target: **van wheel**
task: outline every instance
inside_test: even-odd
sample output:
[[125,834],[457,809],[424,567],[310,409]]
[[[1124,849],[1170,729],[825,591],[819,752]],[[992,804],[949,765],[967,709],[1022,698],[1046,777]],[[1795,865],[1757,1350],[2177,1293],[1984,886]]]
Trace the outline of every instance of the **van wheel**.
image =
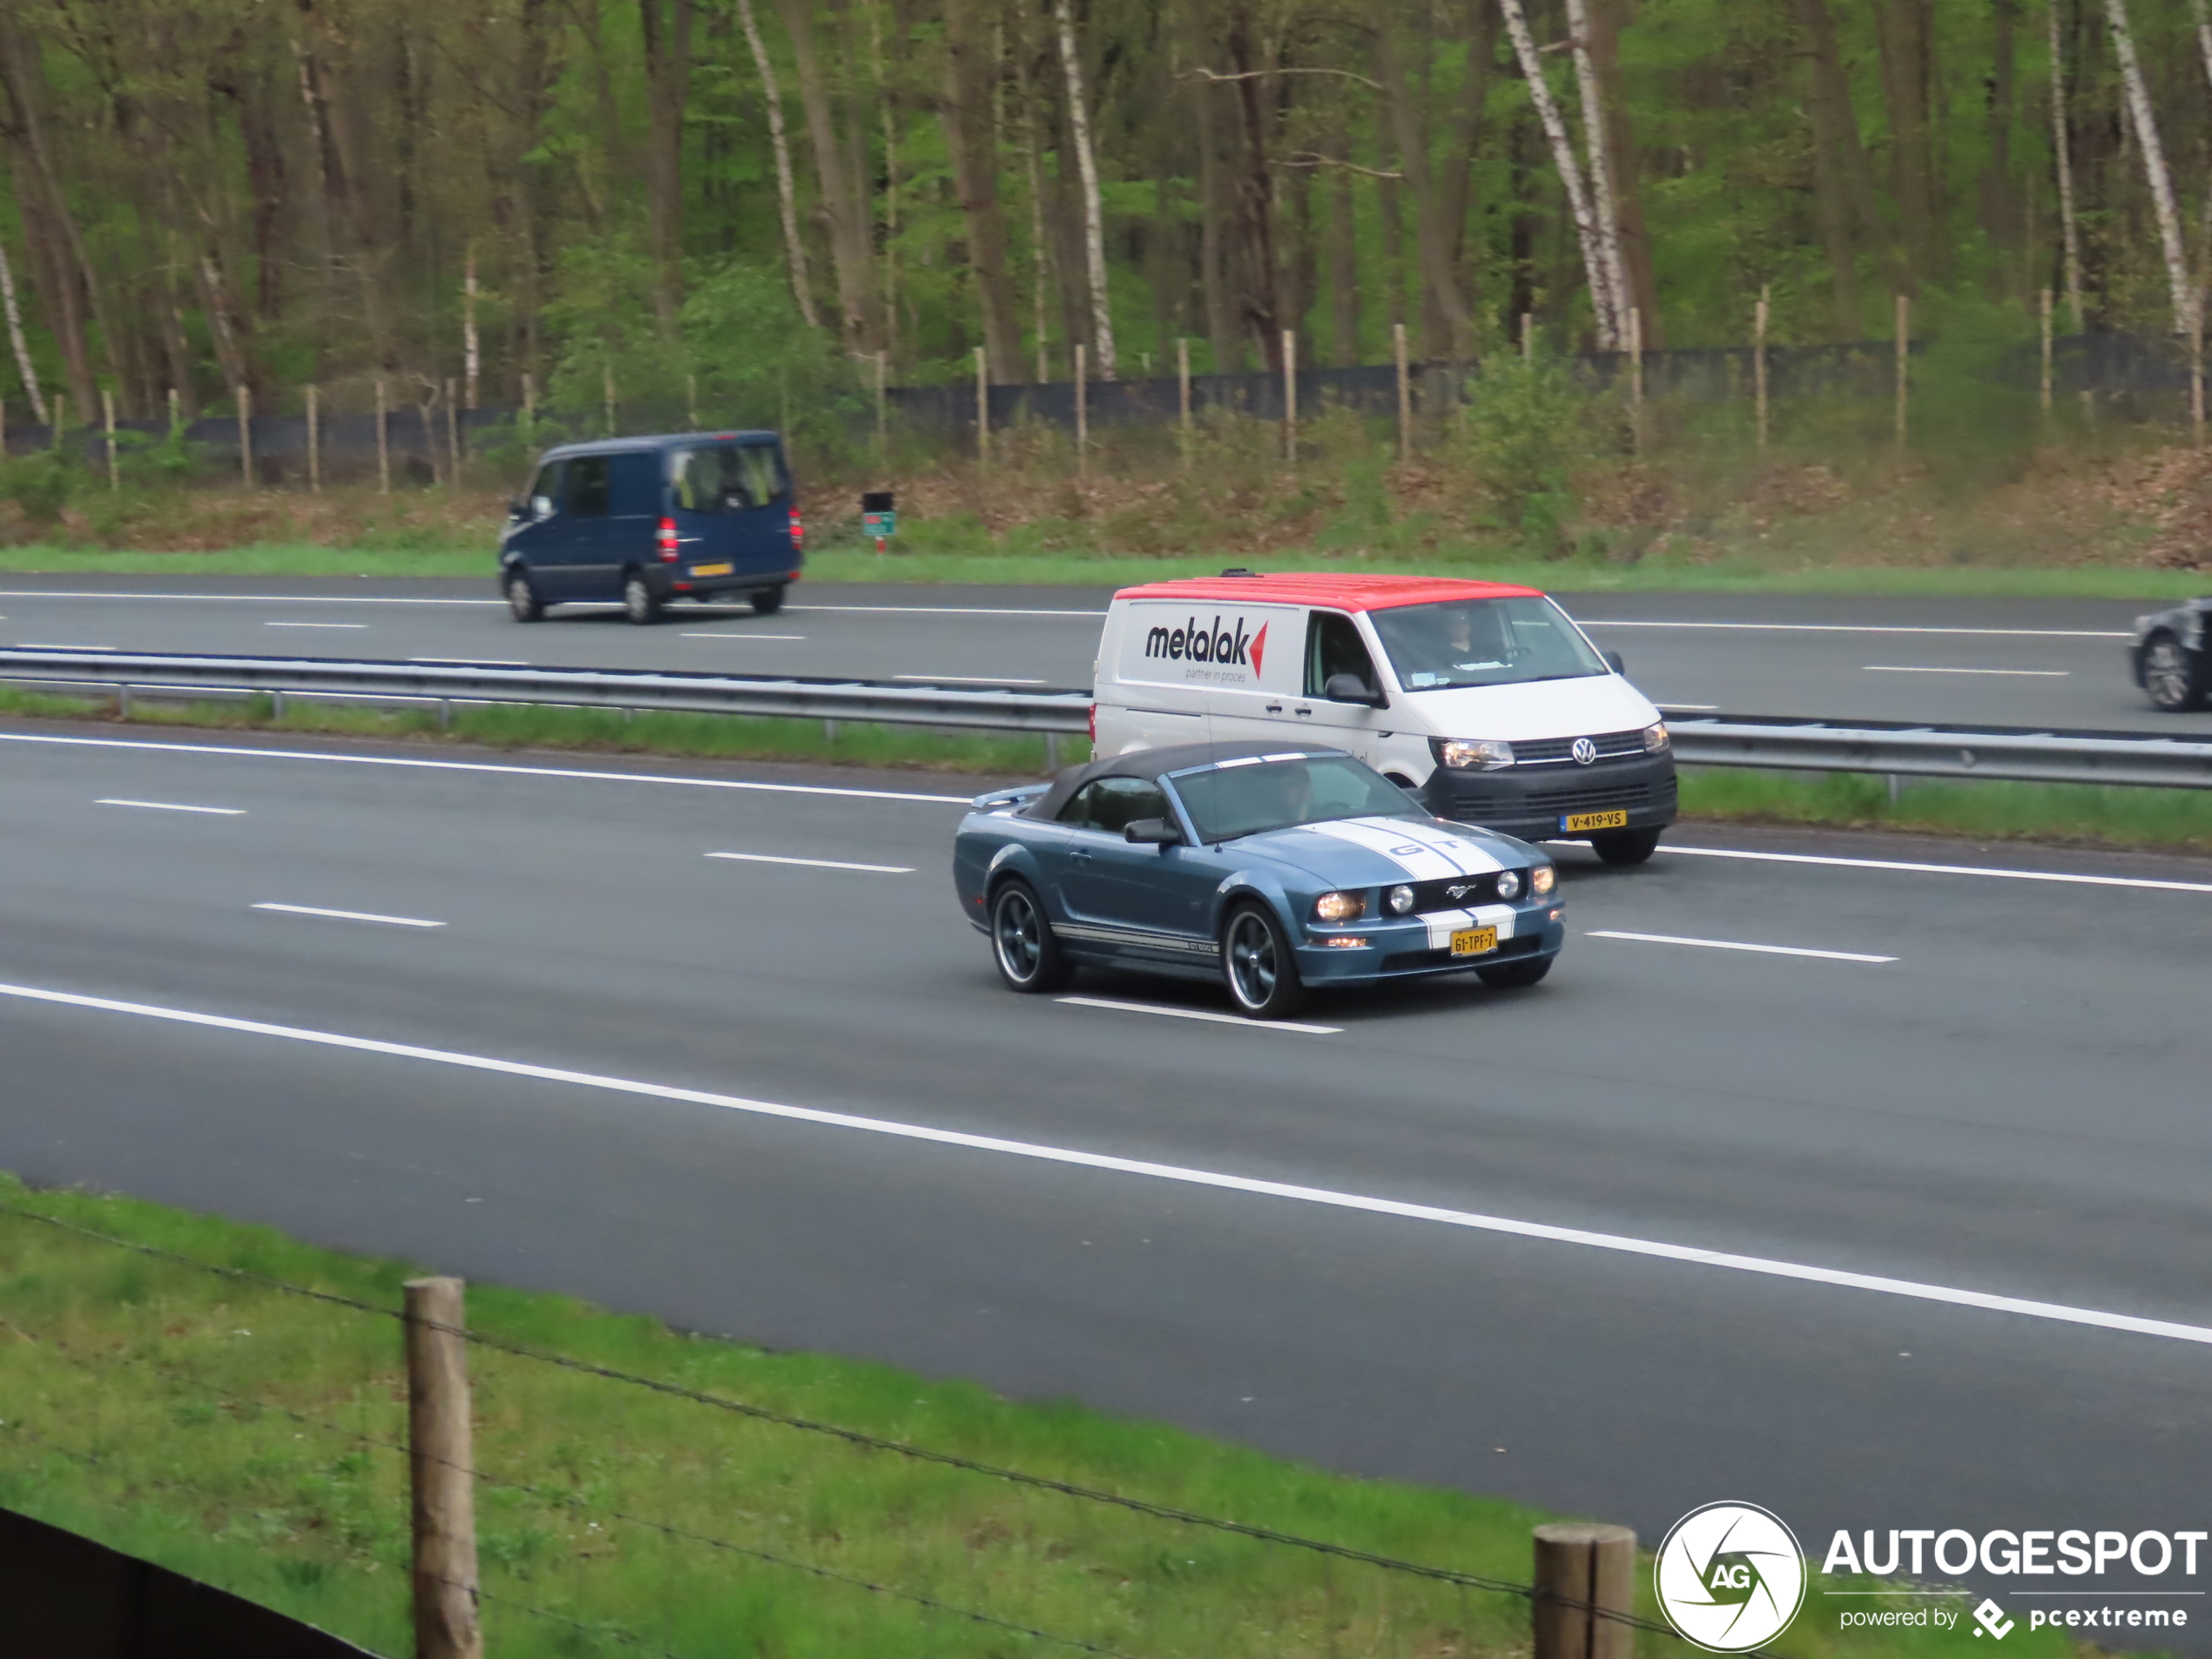
[[544,614],[544,604],[523,569],[516,568],[509,574],[505,584],[505,592],[513,619],[523,624],[540,621]]
[[764,616],[775,614],[782,608],[785,597],[784,589],[778,587],[754,590],[751,596],[751,604],[756,613]]
[[662,611],[662,601],[653,592],[642,572],[633,570],[625,574],[623,589],[623,604],[629,621],[634,624],[649,625],[659,620]]
[[1248,902],[1232,910],[1224,927],[1221,941],[1224,978],[1238,1011],[1255,1020],[1281,1018],[1296,1012],[1306,1001],[1288,938],[1270,910]]
[[1640,864],[1648,860],[1656,850],[1662,832],[1657,828],[1609,832],[1591,835],[1590,844],[1600,859],[1608,865],[1626,866]]
[[1067,984],[1074,970],[1050,926],[1035,892],[1025,880],[1009,878],[994,894],[990,908],[990,932],[995,961],[1005,983],[1015,991],[1031,994],[1055,991]]

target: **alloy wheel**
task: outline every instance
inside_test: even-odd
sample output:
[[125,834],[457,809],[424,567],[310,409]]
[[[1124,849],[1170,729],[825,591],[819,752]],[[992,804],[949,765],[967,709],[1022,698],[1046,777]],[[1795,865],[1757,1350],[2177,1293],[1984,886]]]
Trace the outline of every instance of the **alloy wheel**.
[[1226,943],[1231,981],[1238,1001],[1251,1009],[1265,1007],[1273,996],[1282,970],[1274,934],[1258,914],[1246,909],[1236,916],[1230,924]]

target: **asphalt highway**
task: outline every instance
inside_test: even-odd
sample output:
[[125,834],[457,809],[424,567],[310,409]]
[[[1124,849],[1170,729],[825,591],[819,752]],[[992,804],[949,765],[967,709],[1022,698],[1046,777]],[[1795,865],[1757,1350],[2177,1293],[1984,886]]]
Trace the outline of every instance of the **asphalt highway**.
[[1814,1541],[1838,1527],[2200,1527],[2212,1382],[2201,1044],[2212,867],[2184,860],[1807,835],[1683,833],[1650,867],[1619,872],[1561,848],[1571,940],[1543,987],[1494,993],[1467,979],[1319,1001],[1295,1030],[1234,1022],[1214,988],[1086,975],[1061,1000],[1010,995],[953,901],[946,860],[965,784],[927,775],[473,757],[467,752],[121,738],[55,725],[0,731],[0,1167],[213,1210],[484,1279],[558,1289],[757,1342],[839,1352],[1166,1420],[1345,1469],[1462,1487],[1629,1523],[1650,1543],[1684,1510],[1720,1497],[1766,1504]]
[[[1088,686],[1107,589],[799,584],[785,610],[765,618],[741,606],[675,606],[654,629],[632,628],[614,607],[563,607],[538,625],[515,624],[486,583],[0,576],[0,643],[154,651],[819,675],[1011,686]],[[2128,677],[2123,654],[2134,617],[2155,604],[2106,601],[1567,593],[1561,600],[1603,645],[1623,653],[1632,678],[1663,707],[1746,713],[2212,734],[2212,712],[2180,718],[2155,713]]]

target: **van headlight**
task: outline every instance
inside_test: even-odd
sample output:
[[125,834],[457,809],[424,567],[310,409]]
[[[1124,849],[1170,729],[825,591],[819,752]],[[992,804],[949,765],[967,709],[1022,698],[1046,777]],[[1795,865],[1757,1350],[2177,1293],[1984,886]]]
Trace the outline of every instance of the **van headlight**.
[[1643,749],[1648,752],[1667,752],[1670,747],[1670,738],[1664,722],[1657,722],[1645,728],[1642,732]]
[[1492,770],[1509,767],[1514,764],[1514,754],[1510,744],[1501,740],[1479,740],[1452,739],[1442,741],[1437,747],[1441,762],[1449,768]]
[[1531,894],[1538,896],[1547,895],[1552,892],[1555,884],[1555,868],[1548,863],[1532,867],[1529,875]]
[[1321,894],[1315,902],[1314,913],[1317,919],[1325,922],[1342,922],[1355,920],[1364,914],[1366,907],[1364,897],[1357,894],[1343,892],[1331,892]]

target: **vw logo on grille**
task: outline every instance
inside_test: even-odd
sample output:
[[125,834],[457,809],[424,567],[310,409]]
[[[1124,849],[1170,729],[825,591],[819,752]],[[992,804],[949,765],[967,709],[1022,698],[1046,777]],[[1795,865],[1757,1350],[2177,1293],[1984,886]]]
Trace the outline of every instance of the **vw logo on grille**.
[[1584,737],[1575,739],[1570,752],[1573,759],[1577,764],[1585,765],[1594,763],[1598,757],[1598,748],[1594,739]]

